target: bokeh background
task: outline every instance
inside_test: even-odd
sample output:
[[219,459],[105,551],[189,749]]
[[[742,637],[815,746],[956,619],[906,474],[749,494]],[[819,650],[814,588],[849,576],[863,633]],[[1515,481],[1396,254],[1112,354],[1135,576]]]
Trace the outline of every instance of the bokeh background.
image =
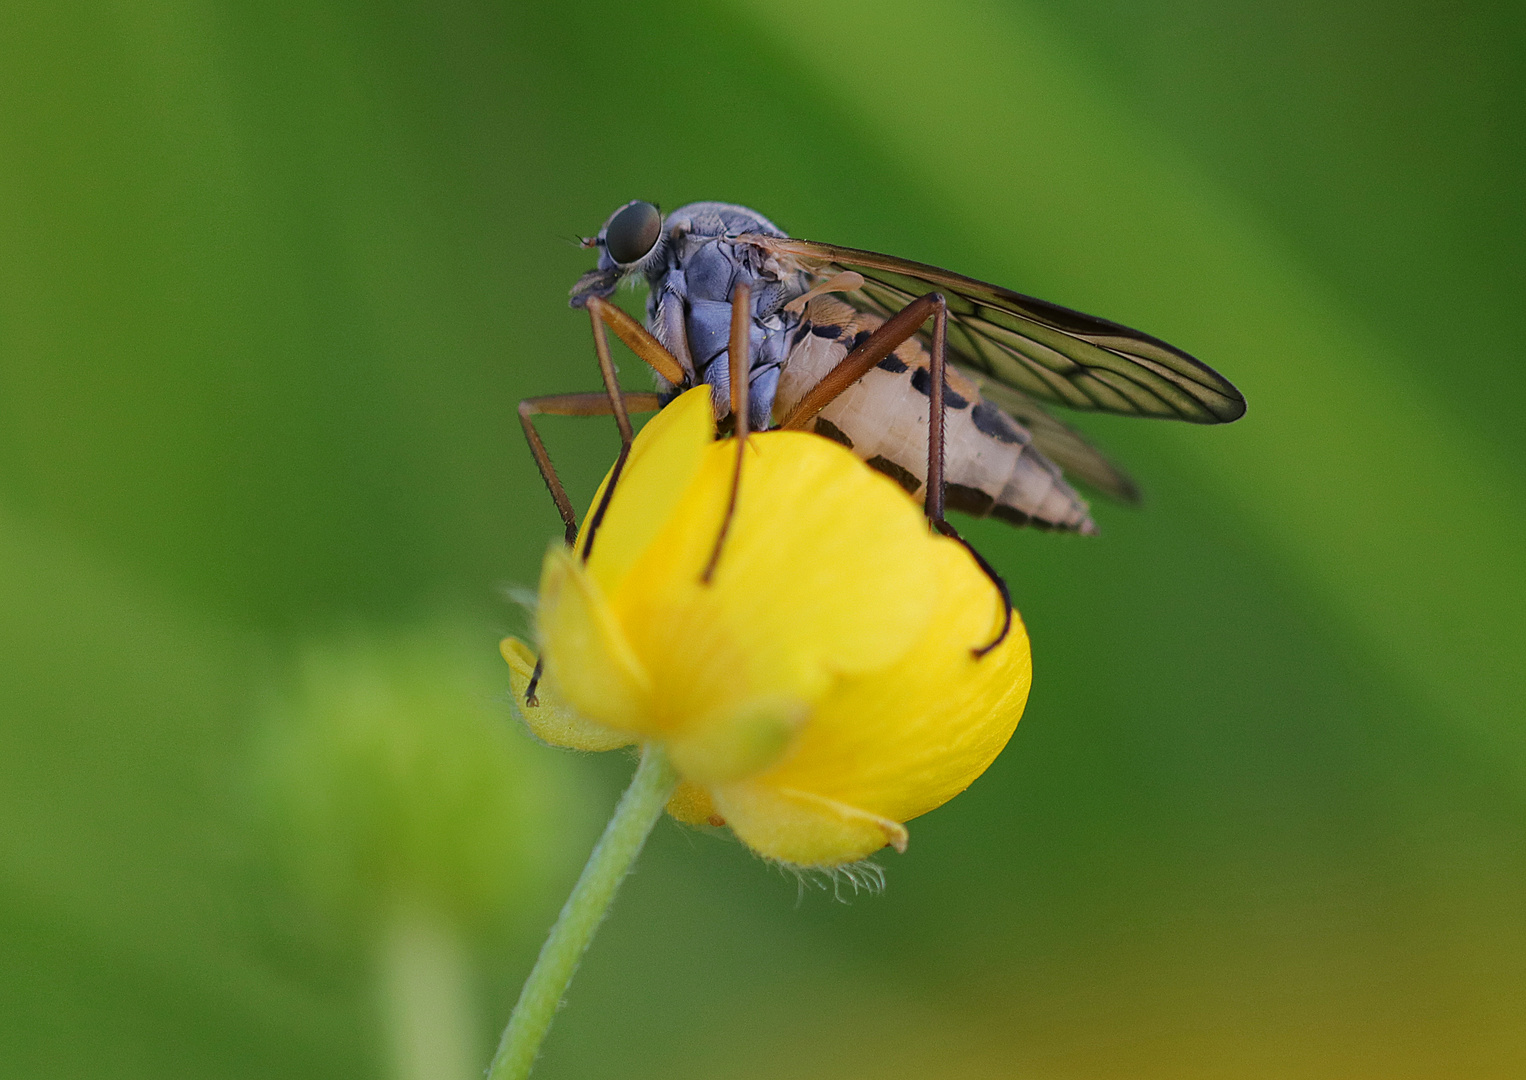
[[[597,386],[585,321],[564,299],[589,257],[572,244],[625,199],[742,201],[798,235],[904,254],[1143,327],[1207,359],[1246,391],[1248,417],[1221,430],[1091,417],[1080,424],[1139,474],[1149,499],[1141,512],[1102,506],[1094,542],[972,524],[968,532],[1008,577],[1035,642],[1034,697],[1009,749],[970,792],[913,825],[910,852],[885,858],[887,893],[845,902],[759,862],[727,838],[662,824],[574,984],[537,1074],[558,1077],[1514,1077],[1526,1075],[1526,424],[1526,9],[1516,3],[1350,0],[1257,5],[1188,0],[549,4],[11,0],[0,12],[0,1076],[458,1078],[480,1070],[543,933],[631,768],[627,757],[576,758],[533,745],[514,725],[494,641],[527,621],[506,590],[531,585],[557,524],[512,415],[520,396]],[[585,500],[617,445],[610,424],[548,421],[553,452]]]

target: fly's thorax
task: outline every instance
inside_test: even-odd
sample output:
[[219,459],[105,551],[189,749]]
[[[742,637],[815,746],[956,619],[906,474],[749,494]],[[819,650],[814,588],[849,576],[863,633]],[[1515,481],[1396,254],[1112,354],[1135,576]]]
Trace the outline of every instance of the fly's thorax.
[[783,238],[786,234],[762,214],[747,207],[721,202],[706,201],[687,204],[671,212],[664,221],[664,230],[671,236],[681,234],[702,237],[734,236],[751,233]]
[[[785,310],[787,304],[810,287],[804,272],[780,268],[772,258],[730,232],[718,235],[696,228],[669,228],[666,266],[649,276],[651,287],[648,305],[648,327],[680,361],[696,382],[713,386],[718,416],[729,413],[731,308],[732,297],[739,283],[748,285],[752,320],[749,332],[750,420],[756,429],[767,426],[780,371],[788,356],[790,335],[802,316]],[[731,215],[707,211],[694,217],[695,226],[743,225],[736,215],[750,212],[723,204],[694,204],[702,208],[721,208]],[[756,214],[744,224],[755,231],[774,227]]]

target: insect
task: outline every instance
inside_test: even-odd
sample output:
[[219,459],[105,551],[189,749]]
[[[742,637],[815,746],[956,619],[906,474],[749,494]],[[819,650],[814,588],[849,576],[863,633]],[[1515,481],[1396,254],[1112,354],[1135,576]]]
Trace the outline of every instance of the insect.
[[[606,392],[528,399],[520,404],[521,423],[573,544],[578,532],[573,511],[533,423],[534,414],[615,415],[623,438],[613,478],[616,482],[632,437],[627,411],[656,410],[690,386],[709,384],[722,425],[734,431],[742,442],[749,431],[776,428],[812,431],[839,442],[922,499],[933,527],[958,539],[944,518],[946,508],[1043,529],[1095,533],[1089,506],[1067,476],[1108,497],[1136,503],[1139,489],[1124,471],[1048,411],[1051,406],[1208,423],[1232,422],[1245,412],[1244,398],[1228,380],[1186,353],[1139,331],[940,269],[896,257],[789,237],[756,210],[721,202],[693,202],[665,216],[651,203],[637,200],[618,208],[584,247],[598,251],[598,264],[571,288],[571,306],[589,310]],[[614,381],[606,325],[655,371],[656,394],[624,394]],[[649,287],[645,327],[607,301],[623,279],[644,277]],[[585,555],[614,486],[611,482],[586,531]],[[1006,598],[1001,579],[972,547],[972,553]],[[706,576],[721,552],[724,525]]]

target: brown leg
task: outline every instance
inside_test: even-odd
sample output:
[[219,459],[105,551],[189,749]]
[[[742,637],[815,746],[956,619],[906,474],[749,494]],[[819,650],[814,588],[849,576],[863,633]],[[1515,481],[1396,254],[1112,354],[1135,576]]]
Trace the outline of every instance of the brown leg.
[[737,450],[729,500],[712,552],[701,577],[702,583],[709,584],[716,568],[737,504],[744,453],[750,427],[750,341],[751,311],[749,286],[740,282],[733,290],[728,362],[731,410],[733,415]]
[[998,634],[988,643],[971,650],[976,659],[981,658],[1001,643],[1010,632],[1013,616],[1013,608],[1008,587],[1005,581],[976,548],[958,533],[947,521],[939,519],[933,522],[933,527],[942,535],[954,540],[966,549],[998,591],[1003,605],[1003,622]]
[[930,293],[913,301],[878,328],[806,394],[779,426],[783,429],[805,430],[822,410],[903,343],[915,335],[930,316],[934,320],[930,366],[928,459],[925,512],[934,530],[965,547],[998,590],[1003,602],[1003,625],[993,641],[972,651],[980,658],[1004,640],[1011,628],[1012,608],[1006,583],[974,548],[945,520],[944,457],[947,304],[942,294]]
[[[577,542],[577,523],[570,502],[530,417],[536,414],[554,414],[559,411],[546,403],[558,403],[563,410],[562,415],[615,415],[623,444],[602,496],[590,517],[581,556],[586,561],[628,457],[633,436],[628,410],[655,411],[661,406],[656,393],[627,394],[619,387],[608,345],[606,324],[652,369],[674,386],[683,387],[689,380],[682,366],[656,338],[624,311],[595,296],[588,301],[596,354],[605,386],[606,394],[570,394],[522,401],[518,410],[534,458],[564,522],[566,543],[570,546]],[[526,705],[538,705],[535,692],[543,670],[539,659],[526,692]]]
[[[530,417],[536,415],[615,416],[623,445],[615,467],[616,480],[628,454],[633,435],[626,403],[640,401],[635,411],[657,411],[656,394],[625,394],[618,385],[605,330],[606,325],[613,326],[620,337],[640,358],[671,383],[681,386],[688,380],[677,360],[657,340],[626,313],[602,300],[594,297],[588,301],[596,353],[606,394],[568,394],[526,399],[519,405],[520,419],[536,463],[563,519],[567,544],[571,546],[576,540],[577,528],[574,512]],[[614,486],[613,480],[595,512],[584,554],[586,560],[593,533],[601,520]]]
[[612,410],[620,430],[622,446],[601,499],[590,517],[581,556],[586,562],[631,450],[632,430],[610,354],[605,326],[612,327],[621,340],[658,374],[675,386],[685,386],[687,377],[681,365],[662,344],[633,318],[607,301],[595,297],[588,301],[596,354]]
[[600,500],[589,519],[582,551],[582,560],[587,562],[595,537],[604,517],[629,455],[633,434],[622,390],[619,385],[610,352],[604,326],[612,311],[626,314],[600,301],[598,306],[590,305],[590,316],[596,355],[610,405],[617,422],[621,440],[621,447]]
[[[575,543],[578,529],[574,511],[532,419],[536,415],[585,416],[609,416],[617,406],[636,412],[655,412],[662,406],[656,393],[635,393],[613,396],[607,393],[573,393],[525,399],[520,402],[518,409],[521,422],[538,468],[563,520],[565,528],[565,541],[569,547]],[[542,674],[542,665],[539,658],[526,691],[525,705],[533,707],[538,705],[536,690]],[[630,423],[626,412],[622,434]]]
[[[573,508],[533,421],[535,415],[591,417],[612,415],[613,407],[610,397],[603,393],[572,393],[524,399],[518,405],[519,417],[533,457],[563,521],[566,531],[566,543],[570,546],[575,542],[578,530]],[[660,407],[656,393],[627,393],[622,399],[631,412],[654,412]]]
[[635,319],[618,307],[598,297],[591,297],[586,304],[596,324],[606,323],[632,351],[658,374],[675,386],[685,386],[691,379],[676,358],[650,333]]
[[818,413],[899,346],[916,334],[929,317],[936,317],[935,328],[946,323],[946,304],[941,294],[933,293],[914,300],[894,316],[887,320],[808,392],[779,425],[780,429],[807,430]]

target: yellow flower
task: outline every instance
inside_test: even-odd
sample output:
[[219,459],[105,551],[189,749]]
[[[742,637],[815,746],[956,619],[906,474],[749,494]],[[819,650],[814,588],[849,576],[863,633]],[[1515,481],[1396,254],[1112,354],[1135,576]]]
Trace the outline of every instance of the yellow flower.
[[[977,660],[972,651],[992,639],[1004,613],[995,588],[959,543],[931,534],[919,508],[901,488],[828,439],[799,432],[766,432],[748,441],[738,503],[717,569],[708,585],[700,580],[728,503],[736,443],[714,441],[710,389],[700,386],[668,406],[641,430],[586,565],[560,544],[548,552],[542,572],[537,628],[546,667],[537,705],[521,709],[533,733],[551,744],[591,751],[659,740],[682,778],[668,811],[683,822],[725,824],[760,855],[799,866],[828,867],[860,859],[888,844],[904,850],[907,821],[946,802],[983,772],[1007,742],[1025,706],[1032,672],[1027,636],[1019,619],[999,646]],[[522,703],[536,656],[512,637],[502,642],[518,701]]]

